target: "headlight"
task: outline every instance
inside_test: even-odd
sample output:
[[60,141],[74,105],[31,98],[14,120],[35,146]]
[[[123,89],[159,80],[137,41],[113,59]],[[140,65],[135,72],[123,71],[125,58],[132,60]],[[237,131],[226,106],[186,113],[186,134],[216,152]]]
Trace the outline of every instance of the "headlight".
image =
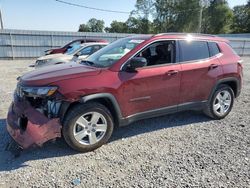
[[58,88],[59,87],[52,86],[48,86],[50,87],[23,87],[22,90],[23,95],[29,97],[46,97],[50,96],[54,94]]

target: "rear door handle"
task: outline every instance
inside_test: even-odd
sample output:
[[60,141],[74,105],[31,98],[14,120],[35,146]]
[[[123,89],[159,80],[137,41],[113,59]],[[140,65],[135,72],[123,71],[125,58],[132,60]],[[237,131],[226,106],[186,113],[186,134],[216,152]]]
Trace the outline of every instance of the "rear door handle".
[[169,77],[170,76],[178,74],[179,71],[175,70],[171,70],[166,73]]
[[210,70],[217,68],[218,68],[219,65],[215,64],[211,64],[209,67],[209,71]]

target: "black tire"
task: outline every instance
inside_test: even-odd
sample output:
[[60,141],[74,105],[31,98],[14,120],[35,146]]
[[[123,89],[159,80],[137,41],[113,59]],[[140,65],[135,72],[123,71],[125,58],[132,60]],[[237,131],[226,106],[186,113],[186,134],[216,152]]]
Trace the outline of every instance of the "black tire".
[[[212,96],[207,103],[205,109],[204,108],[204,113],[209,117],[217,120],[225,118],[230,112],[233,106],[235,97],[234,94],[234,93],[231,87],[227,85],[223,84],[222,84],[220,85],[219,85],[212,95]],[[225,114],[221,115],[218,115],[215,111],[213,107],[214,103],[216,99],[216,97],[220,92],[224,92],[222,91],[226,91],[230,94],[231,98],[231,102],[229,107]]]
[[[112,134],[114,126],[113,119],[111,114],[109,110],[103,105],[99,103],[93,102],[88,102],[90,103],[80,104],[74,107],[68,112],[64,121],[62,130],[63,136],[67,144],[72,148],[80,152],[87,152],[92,151],[100,147],[108,141]],[[74,126],[79,117],[89,112],[96,112],[100,114],[106,119],[107,125],[107,129],[102,138],[97,143],[89,145],[85,145],[80,143],[75,139],[74,134]]]

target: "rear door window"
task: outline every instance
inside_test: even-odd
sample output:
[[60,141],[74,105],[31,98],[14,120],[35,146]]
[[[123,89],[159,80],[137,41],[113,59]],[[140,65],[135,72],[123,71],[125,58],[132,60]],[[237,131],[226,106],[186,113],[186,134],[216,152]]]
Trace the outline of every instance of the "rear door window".
[[192,61],[209,58],[209,51],[207,42],[203,41],[191,41],[181,40],[180,42],[179,40],[180,48],[180,56],[181,62]]

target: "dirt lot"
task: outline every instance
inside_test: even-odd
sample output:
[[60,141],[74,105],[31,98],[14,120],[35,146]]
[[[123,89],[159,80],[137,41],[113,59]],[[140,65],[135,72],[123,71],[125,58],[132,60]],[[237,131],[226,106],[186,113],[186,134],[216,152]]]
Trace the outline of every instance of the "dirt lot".
[[115,131],[111,141],[99,149],[93,152],[82,154],[77,153],[68,148],[62,139],[54,143],[45,144],[44,147],[26,151],[18,158],[14,158],[9,152],[4,151],[5,146],[9,140],[5,127],[5,121],[8,106],[11,102],[12,94],[16,84],[16,77],[27,71],[27,66],[33,61],[0,61],[0,187],[95,187],[218,187],[250,187],[250,64],[250,58],[244,58],[244,87],[241,95],[237,100],[231,114],[222,121],[214,121],[199,113],[187,112],[141,121]]

